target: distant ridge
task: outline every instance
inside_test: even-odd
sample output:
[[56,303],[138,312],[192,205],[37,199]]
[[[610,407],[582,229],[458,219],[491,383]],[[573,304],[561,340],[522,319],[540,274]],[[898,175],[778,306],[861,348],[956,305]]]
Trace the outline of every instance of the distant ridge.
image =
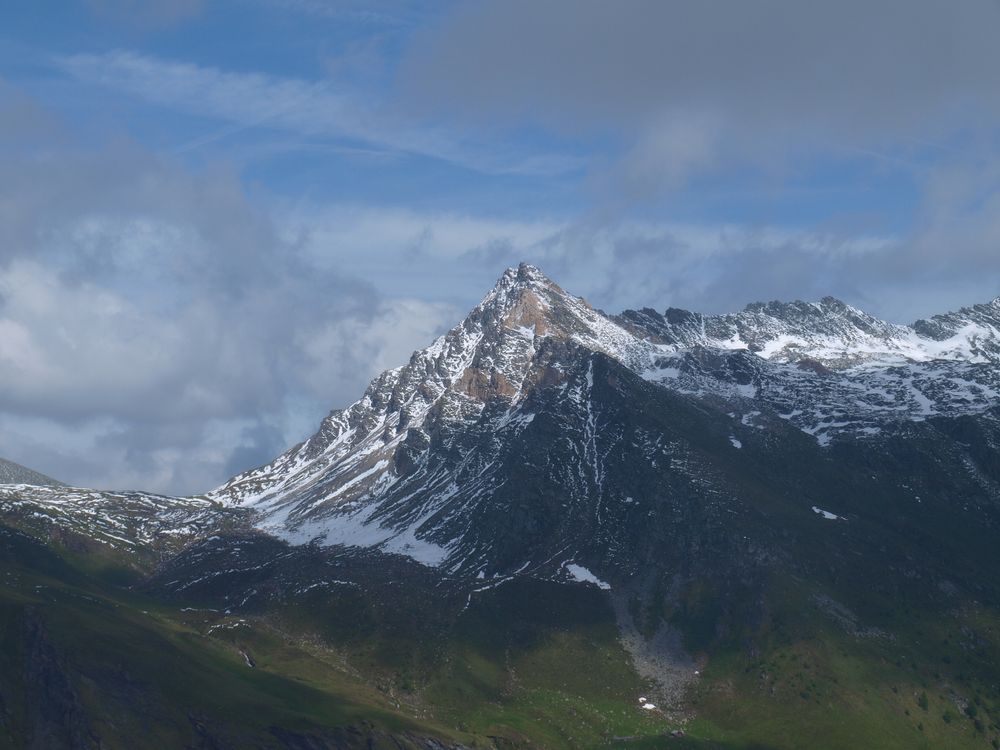
[[66,486],[65,484],[45,475],[13,462],[0,458],[0,484],[24,484],[46,486]]

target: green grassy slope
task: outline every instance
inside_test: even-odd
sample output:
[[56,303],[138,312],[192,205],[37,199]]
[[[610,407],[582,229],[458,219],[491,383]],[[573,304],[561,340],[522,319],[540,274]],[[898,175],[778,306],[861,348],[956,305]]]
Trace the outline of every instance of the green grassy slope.
[[[461,737],[443,725],[402,714],[387,696],[333,662],[326,662],[240,619],[218,614],[211,622],[126,591],[109,589],[101,580],[78,570],[33,540],[5,531],[0,539],[0,623],[2,631],[0,658],[0,734],[12,747],[29,746],[49,730],[53,748],[69,738],[100,738],[101,748],[149,748],[186,747],[208,736],[225,747],[280,747],[272,728],[307,734],[335,728],[368,725],[392,734],[430,736],[453,741]],[[52,694],[52,711],[40,715],[30,704],[37,696]],[[257,664],[249,667],[245,653]]]
[[[1,528],[0,547],[0,746],[30,747],[42,737],[51,746],[115,748],[228,747],[297,747],[284,733],[332,744],[315,747],[367,747],[373,731],[392,743],[425,736],[473,747],[604,747],[615,735],[657,738],[665,728],[662,720],[636,708],[635,697],[644,689],[617,640],[613,613],[603,594],[591,588],[526,581],[475,594],[453,629],[438,632],[421,658],[407,661],[401,655],[421,650],[410,641],[418,626],[378,632],[378,647],[334,619],[352,620],[351,608],[338,612],[309,607],[309,612],[230,614],[190,603],[165,601],[112,584],[122,579],[106,559],[81,565],[78,553],[64,555],[16,531]],[[42,694],[51,696],[51,711],[39,713],[30,707]]]
[[[0,745],[24,747],[48,725],[52,742],[99,738],[104,748],[235,747],[296,747],[297,737],[323,738],[326,747],[366,746],[371,737],[431,737],[472,747],[659,747],[736,749],[847,748],[990,748],[1000,717],[996,664],[1000,662],[1000,619],[991,608],[971,606],[922,613],[873,608],[862,615],[827,604],[842,595],[787,576],[770,581],[770,616],[752,625],[754,646],[748,649],[741,631],[714,647],[690,697],[697,717],[685,725],[685,739],[665,738],[664,733],[679,726],[660,713],[640,710],[636,700],[652,688],[634,673],[620,642],[608,595],[589,587],[520,580],[475,594],[452,626],[429,633],[418,624],[380,631],[377,649],[358,631],[345,628],[359,602],[345,599],[340,610],[301,603],[284,611],[231,614],[206,608],[204,602],[167,601],[116,586],[106,567],[88,568],[23,535],[4,530],[0,555]],[[675,617],[692,651],[705,642],[703,614],[694,604]],[[48,714],[35,712],[30,705],[43,691],[54,708]]]
[[844,611],[817,604],[817,593],[796,580],[774,582],[781,608],[757,634],[758,650],[752,656],[743,649],[730,648],[715,653],[691,698],[699,713],[690,732],[699,737],[778,748],[970,748],[988,748],[1000,744],[1000,695],[997,666],[1000,662],[1000,617],[995,610],[972,606],[943,613],[892,613],[860,626],[843,619]]

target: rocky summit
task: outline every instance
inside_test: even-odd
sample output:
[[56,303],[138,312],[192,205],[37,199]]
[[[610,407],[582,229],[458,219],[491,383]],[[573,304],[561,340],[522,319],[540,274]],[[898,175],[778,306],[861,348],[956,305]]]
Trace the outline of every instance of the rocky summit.
[[[113,747],[144,721],[152,747],[657,747],[1000,747],[1000,299],[906,325],[884,322],[838,300],[758,304],[714,317],[672,308],[606,314],[562,289],[532,265],[508,269],[466,319],[397,368],[378,375],[357,402],[327,415],[315,434],[264,466],[245,472],[202,496],[181,498],[69,488],[19,472],[0,487],[6,651],[0,677],[0,735],[17,747]],[[125,650],[74,650],[83,632],[116,634]],[[58,711],[30,708],[40,690],[56,691]],[[178,682],[206,674],[204,691],[177,692]]]

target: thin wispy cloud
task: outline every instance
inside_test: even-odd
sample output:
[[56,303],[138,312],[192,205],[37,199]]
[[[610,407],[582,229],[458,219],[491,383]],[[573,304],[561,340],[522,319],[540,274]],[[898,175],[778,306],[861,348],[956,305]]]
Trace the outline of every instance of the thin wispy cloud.
[[349,20],[379,26],[399,27],[415,24],[420,16],[413,2],[396,0],[387,2],[383,0],[255,0],[266,7],[270,7],[285,12],[295,12],[319,18],[337,21]]
[[185,151],[253,129],[284,131],[309,139],[346,140],[400,153],[434,158],[477,171],[502,174],[551,175],[579,169],[580,159],[569,155],[515,152],[508,148],[481,148],[460,142],[455,135],[433,127],[416,127],[397,121],[393,114],[344,91],[338,91],[335,83],[320,80],[310,81],[253,72],[231,72],[215,67],[172,61],[121,50],[99,55],[87,54],[58,57],[55,64],[80,81],[105,87],[178,112],[233,123],[231,127],[175,146],[176,151]]

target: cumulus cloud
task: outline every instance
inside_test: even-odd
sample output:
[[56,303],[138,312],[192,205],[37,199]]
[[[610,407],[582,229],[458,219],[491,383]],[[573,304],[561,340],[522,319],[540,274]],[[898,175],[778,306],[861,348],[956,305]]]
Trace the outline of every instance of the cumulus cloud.
[[[130,144],[111,145],[99,151],[83,150],[54,141],[31,150],[0,151],[0,381],[0,412],[15,420],[46,420],[77,439],[55,441],[65,459],[45,470],[70,482],[83,463],[83,474],[106,486],[147,476],[146,488],[186,492],[208,489],[241,460],[255,460],[283,440],[290,443],[303,438],[327,409],[351,402],[378,368],[406,358],[417,340],[428,340],[443,326],[444,306],[381,296],[373,286],[341,272],[334,247],[305,253],[245,191],[237,177],[223,168],[194,172]],[[9,457],[38,465],[15,446]]]

